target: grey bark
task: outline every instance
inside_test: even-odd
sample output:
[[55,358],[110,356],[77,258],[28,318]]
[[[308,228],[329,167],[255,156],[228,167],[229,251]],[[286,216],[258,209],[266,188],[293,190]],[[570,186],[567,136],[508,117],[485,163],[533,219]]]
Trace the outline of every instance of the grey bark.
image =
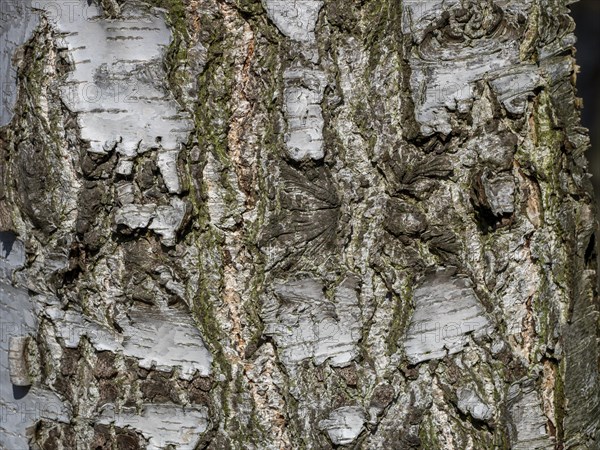
[[0,449],[315,449],[335,447],[373,449],[600,449],[600,401],[597,266],[593,198],[584,154],[590,143],[579,122],[573,28],[566,0],[157,0],[49,1],[20,1],[3,7],[0,60],[3,93],[0,129],[0,345]]

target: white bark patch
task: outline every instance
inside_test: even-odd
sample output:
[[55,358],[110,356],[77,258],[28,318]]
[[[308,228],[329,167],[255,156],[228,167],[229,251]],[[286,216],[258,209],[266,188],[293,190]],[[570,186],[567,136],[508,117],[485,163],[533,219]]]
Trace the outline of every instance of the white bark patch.
[[[193,125],[189,114],[181,109],[168,89],[162,61],[165,51],[171,40],[171,34],[161,12],[124,7],[119,19],[105,19],[96,5],[85,2],[37,0],[25,8],[29,15],[35,15],[34,10],[44,14],[55,29],[61,33],[59,46],[67,49],[73,68],[61,90],[62,101],[77,115],[82,138],[90,143],[91,151],[102,153],[114,149],[122,155],[130,157],[151,149],[160,149],[158,164],[169,193],[180,193],[181,189],[175,165],[182,142],[186,142]],[[0,65],[6,65],[5,61],[14,50],[16,44],[3,47]],[[27,36],[22,26],[8,33]],[[24,37],[14,40],[21,43]]]
[[154,216],[156,211],[156,204],[139,205],[131,204],[130,205],[126,205],[119,209],[115,213],[115,223],[118,225],[124,225],[132,229],[147,228]]
[[132,160],[122,159],[118,161],[118,163],[115,170],[117,174],[124,176],[128,176],[132,174],[134,166],[134,162]]
[[[62,44],[68,49],[74,66],[62,91],[63,100],[72,111],[78,113],[83,138],[89,141],[93,151],[104,152],[106,147],[117,141],[117,152],[132,156],[137,152],[160,147],[167,150],[178,150],[181,143],[186,141],[191,127],[191,119],[182,112],[166,88],[162,60],[166,46],[170,43],[171,35],[162,16],[135,10],[123,9],[121,18],[114,20],[105,19],[94,5],[74,7],[73,2],[64,1],[62,13],[54,16],[53,25],[64,35]],[[35,1],[37,6],[52,16],[57,1]]]
[[492,418],[495,413],[495,408],[492,406],[484,402],[474,389],[467,387],[460,387],[457,392],[457,400],[458,398],[457,406],[462,413],[471,415],[475,420],[486,421]]
[[358,354],[357,344],[361,334],[362,321],[358,301],[358,296],[353,283],[349,278],[337,288],[333,299],[326,299],[324,292],[324,286],[321,282],[311,279],[292,281],[275,286],[276,299],[272,299],[263,311],[263,319],[266,325],[265,334],[272,336],[277,344],[282,362],[289,368],[293,368],[300,362],[312,358],[317,366],[328,360],[332,366],[345,366]]
[[161,236],[161,240],[165,246],[174,246],[176,242],[176,234],[182,223],[185,215],[186,207],[184,201],[174,196],[170,201],[170,205],[164,206],[158,206],[156,209],[156,213],[149,227],[149,228]]
[[178,176],[177,165],[177,161],[179,153],[179,149],[175,150],[167,150],[159,151],[157,159],[157,164],[169,193],[174,194],[180,193],[181,190]]
[[[298,68],[289,68],[284,74],[284,110],[287,127],[285,142],[289,157],[297,161],[309,158],[320,161],[324,156],[323,132],[324,122],[321,105],[325,88],[327,84],[325,72],[312,67],[306,66]],[[303,50],[307,59],[316,62],[317,58],[316,38],[314,31],[323,2],[311,0],[263,0],[263,5],[269,17],[283,34],[287,37],[303,44]]]
[[17,71],[13,64],[13,57],[17,48],[23,45],[31,39],[33,32],[38,25],[39,19],[37,15],[33,14],[26,2],[7,1],[1,3],[0,10],[0,127],[7,125],[12,119],[13,115],[13,111],[17,98]]
[[315,36],[314,32],[320,9],[324,2],[320,0],[263,0],[263,6],[267,12],[268,16],[278,28],[282,34],[291,39],[297,41],[311,43],[315,41]]
[[319,422],[319,428],[327,433],[333,444],[338,445],[346,445],[352,443],[360,434],[363,430],[366,419],[363,408],[355,406],[348,406],[339,408],[331,412],[328,418]]
[[163,404],[144,404],[139,414],[134,411],[123,410],[115,413],[114,408],[108,408],[103,411],[98,421],[102,424],[113,424],[119,427],[129,427],[141,433],[148,442],[147,450],[161,450],[170,445],[179,450],[193,450],[208,427],[208,412],[206,408],[185,408],[173,405]]
[[189,315],[182,311],[171,309],[152,310],[148,309],[134,309],[128,312],[129,319],[123,318],[118,321],[123,330],[123,335],[85,318],[80,313],[71,310],[66,312],[54,307],[46,309],[46,313],[57,326],[59,335],[64,341],[67,348],[77,348],[82,337],[86,336],[97,351],[123,352],[123,354],[137,358],[141,367],[165,372],[169,372],[176,368],[180,368],[180,378],[189,379],[197,372],[202,376],[208,376],[211,372],[212,356],[206,347],[202,337]]
[[[409,61],[412,71],[410,82],[415,106],[416,119],[421,125],[421,130],[426,136],[435,133],[449,134],[452,129],[450,118],[453,111],[468,111],[473,100],[475,82],[485,78],[494,79],[503,75],[505,70],[519,63],[519,41],[505,34],[504,25],[501,21],[502,10],[493,10],[490,4],[486,6],[471,4],[474,13],[466,25],[452,19],[453,10],[458,11],[462,8],[460,0],[409,0],[404,2],[402,29],[404,33],[412,36],[419,48],[410,55]],[[510,89],[516,93],[515,98],[505,96],[504,100],[508,103],[511,110],[521,111],[523,107],[522,94],[536,83],[527,76],[514,79],[525,84],[515,91],[515,87],[510,84]],[[454,37],[450,39],[432,33],[432,27],[441,26],[441,18],[444,12],[449,13],[451,18],[448,26]],[[531,0],[520,0],[516,2],[509,1],[512,7],[527,11],[531,4]],[[497,86],[501,89],[511,79],[508,77]]]
[[537,65],[527,65],[514,68],[491,81],[491,85],[494,92],[507,111],[513,114],[524,114],[526,110],[528,98],[536,87],[542,84],[542,79],[538,73],[538,69]]
[[181,378],[190,379],[196,371],[202,376],[209,376],[211,369],[212,357],[207,349],[200,333],[194,325],[189,315],[181,311],[173,310],[155,312],[148,309],[133,309],[128,312],[131,323],[120,323],[126,336],[123,346],[124,354],[138,358],[140,366],[148,369],[154,366],[158,370],[170,371],[174,367],[181,367]]
[[550,450],[555,448],[554,444],[548,435],[546,427],[548,420],[543,413],[541,400],[539,394],[531,387],[524,387],[520,385],[512,385],[509,391],[508,400],[510,404],[509,412],[513,428],[510,430],[511,448],[515,450],[544,449]]
[[431,359],[439,359],[449,354],[454,354],[461,351],[467,344],[469,340],[469,334],[483,335],[490,324],[472,288],[465,279],[446,275],[442,272],[430,277],[419,287],[414,291],[413,298],[415,308],[405,340],[405,354],[412,365]]
[[118,200],[120,204],[125,205],[132,204],[135,200],[135,188],[131,182],[123,181],[115,183],[116,187],[116,195]]
[[492,213],[497,216],[500,216],[506,214],[512,214],[514,210],[515,184],[514,179],[511,174],[506,173],[502,174],[495,174],[485,173],[482,177],[482,182],[486,198]]
[[[90,341],[95,350],[100,351],[109,351],[116,352],[122,348],[123,337],[118,333],[84,317],[81,313],[73,310],[69,310],[65,311],[55,306],[49,306],[44,309],[44,313],[52,322],[56,328],[57,337],[63,338],[66,348],[77,348],[82,337],[86,336]],[[60,358],[60,349],[59,347],[53,357]]]
[[[37,321],[35,317],[33,301],[28,294],[26,290],[13,287],[0,280],[0,437],[0,448],[13,449],[22,449],[29,448],[28,441],[28,431],[39,419],[45,419],[68,423],[70,419],[70,411],[54,393],[37,387],[33,387],[27,391],[22,389],[19,394],[15,395],[13,380],[22,386],[28,383],[21,383],[26,375],[21,351],[24,335],[35,334],[37,330]],[[19,361],[15,361],[18,355]]]
[[322,114],[321,102],[323,98],[324,90],[327,84],[325,75],[321,70],[305,69],[289,69],[284,74],[284,81],[285,115],[287,122],[287,132],[285,136],[285,141],[289,156],[297,161],[307,158],[318,160],[324,157],[323,131],[324,121]]
[[184,201],[176,197],[172,197],[170,205],[158,206],[154,204],[137,205],[133,204],[124,205],[115,212],[115,223],[133,229],[140,229],[147,228],[152,230],[161,236],[162,243],[167,246],[174,246],[176,242],[176,234],[183,220],[185,214],[186,208]]

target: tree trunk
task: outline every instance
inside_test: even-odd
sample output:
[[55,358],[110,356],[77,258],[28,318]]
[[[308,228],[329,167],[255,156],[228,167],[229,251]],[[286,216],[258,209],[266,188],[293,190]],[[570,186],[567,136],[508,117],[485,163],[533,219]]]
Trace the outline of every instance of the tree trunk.
[[584,153],[590,143],[579,123],[573,26],[565,0],[28,0],[2,4],[0,176],[1,449],[316,449],[337,447],[369,449],[600,449],[600,398],[596,243],[592,192]]

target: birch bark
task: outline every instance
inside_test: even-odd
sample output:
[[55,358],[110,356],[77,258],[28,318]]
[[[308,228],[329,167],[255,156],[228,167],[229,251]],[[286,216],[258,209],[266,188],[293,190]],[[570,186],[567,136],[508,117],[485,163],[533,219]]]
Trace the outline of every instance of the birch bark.
[[61,0],[2,3],[0,67],[3,90],[0,130],[0,367],[0,449],[317,449],[334,447],[372,449],[600,449],[599,309],[594,205],[585,156],[590,141],[579,120],[573,28],[566,0]]

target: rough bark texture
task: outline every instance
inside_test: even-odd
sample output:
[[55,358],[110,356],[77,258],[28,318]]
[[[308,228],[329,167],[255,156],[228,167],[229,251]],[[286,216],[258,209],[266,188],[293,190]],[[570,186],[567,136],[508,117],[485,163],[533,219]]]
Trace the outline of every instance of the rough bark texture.
[[4,92],[0,136],[0,310],[2,323],[0,365],[0,449],[318,449],[339,446],[366,449],[600,449],[600,402],[597,267],[593,202],[584,153],[590,143],[580,125],[575,87],[574,28],[565,0],[131,0],[22,1],[2,6],[0,68]]

